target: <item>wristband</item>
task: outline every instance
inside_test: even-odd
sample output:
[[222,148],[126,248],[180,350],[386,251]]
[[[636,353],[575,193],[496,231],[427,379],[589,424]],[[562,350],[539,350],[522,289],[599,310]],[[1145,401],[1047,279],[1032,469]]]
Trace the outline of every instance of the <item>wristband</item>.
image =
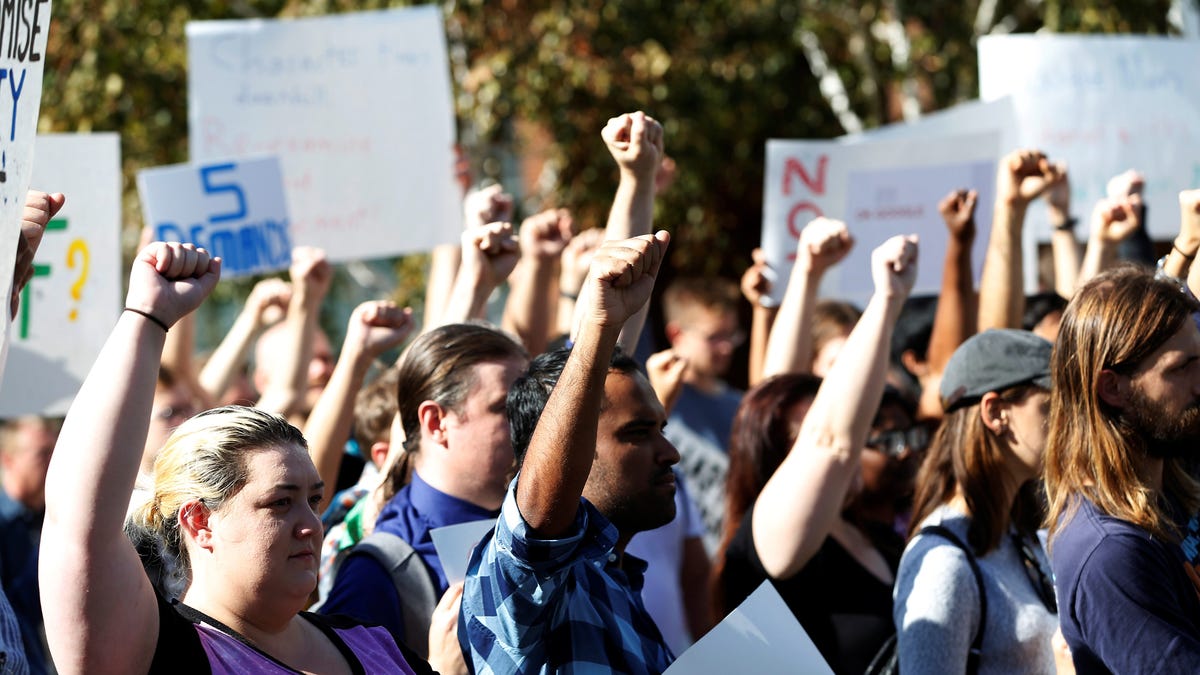
[[164,332],[169,332],[169,327],[161,320],[149,313],[144,311],[129,307],[125,307],[124,310],[130,312],[140,315],[162,328]]
[[1073,231],[1078,223],[1078,219],[1074,217],[1070,217],[1065,221],[1062,224],[1056,225],[1052,228],[1056,231]]
[[573,294],[568,292],[564,290],[560,290],[560,298],[567,299],[573,301],[578,301],[578,294]]
[[1194,253],[1190,255],[1186,253],[1176,245],[1174,241],[1172,243],[1172,249],[1177,252],[1181,255],[1187,260],[1191,261],[1195,258],[1196,254]]

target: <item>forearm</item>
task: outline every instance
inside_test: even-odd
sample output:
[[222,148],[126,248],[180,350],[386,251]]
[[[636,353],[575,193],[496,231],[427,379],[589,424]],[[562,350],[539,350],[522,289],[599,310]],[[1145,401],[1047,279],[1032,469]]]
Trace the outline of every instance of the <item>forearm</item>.
[[871,300],[813,401],[792,450],[764,487],[755,505],[752,520],[753,541],[765,570],[775,579],[789,578],[803,568],[820,547],[841,513],[847,492],[859,469],[859,456],[882,396],[885,380],[892,327],[903,305],[903,298],[896,296],[885,297],[877,293]]
[[250,348],[261,329],[257,316],[257,310],[248,307],[239,314],[231,328],[211,355],[198,377],[199,386],[210,399],[217,400],[224,394],[238,370],[246,360]]
[[1054,284],[1055,292],[1062,297],[1069,299],[1080,284],[1079,279],[1081,264],[1081,248],[1075,236],[1074,231],[1070,229],[1060,230],[1055,229],[1051,238],[1052,255],[1054,264]]
[[1083,285],[1114,263],[1116,258],[1117,244],[1092,236],[1087,243],[1077,282],[1078,285]]
[[[449,301],[439,320],[439,325],[446,325],[465,322],[474,319],[486,319],[487,300],[494,289],[494,285],[485,283],[481,275],[464,267],[460,267]],[[426,330],[437,327],[427,323]]]
[[511,287],[503,315],[502,328],[519,336],[529,354],[539,354],[545,351],[549,341],[552,327],[556,327],[558,310],[560,266],[556,259],[542,260],[529,257],[520,264],[519,273]]
[[931,333],[927,356],[931,371],[940,375],[953,353],[975,331],[977,320],[971,263],[972,240],[961,241],[952,237],[948,244],[943,269],[943,278]]
[[571,353],[538,421],[523,462],[515,497],[522,516],[539,538],[552,539],[567,531],[575,519],[578,503],[589,475],[596,448],[596,434],[610,358],[616,344],[619,327],[599,326],[586,322],[581,327]]
[[1022,230],[1027,205],[1010,199],[997,199],[992,229],[982,274],[980,288],[978,328],[980,332],[992,328],[1020,328],[1024,307],[1023,261],[1021,247]]
[[372,361],[369,357],[349,345],[339,359],[329,380],[309,416],[304,429],[304,435],[308,442],[310,455],[324,485],[323,504],[328,505],[333,496],[345,444],[351,433],[356,395],[361,388]]
[[440,314],[447,305],[455,283],[461,257],[461,247],[453,244],[444,244],[434,248],[430,256],[430,267],[427,282],[423,323],[427,330],[442,324]]
[[198,375],[195,366],[195,322],[194,315],[188,315],[180,320],[167,335],[161,358],[159,363],[169,370],[178,378],[182,380],[195,389],[198,394],[206,398],[204,390],[199,387]]
[[810,373],[812,364],[812,315],[816,305],[821,273],[814,270],[802,259],[798,259],[794,267],[786,290],[768,337],[762,371],[762,380],[783,373]]
[[755,305],[753,309],[749,342],[749,383],[752,388],[766,378],[764,375],[768,342],[773,323],[777,312],[777,308]]
[[[607,223],[605,233],[605,241],[615,241],[652,233],[653,229],[653,212],[655,195],[653,173],[648,176],[641,176],[629,171],[623,171],[621,177]],[[621,332],[618,343],[625,352],[631,354],[635,351],[649,308],[649,304],[627,320]]]
[[282,372],[272,379],[273,385],[266,391],[260,392],[261,396],[256,407],[285,416],[292,414],[298,407],[307,388],[307,370],[312,354],[318,317],[317,303],[298,290],[292,297],[285,320],[285,337],[281,342],[281,351],[275,362]]

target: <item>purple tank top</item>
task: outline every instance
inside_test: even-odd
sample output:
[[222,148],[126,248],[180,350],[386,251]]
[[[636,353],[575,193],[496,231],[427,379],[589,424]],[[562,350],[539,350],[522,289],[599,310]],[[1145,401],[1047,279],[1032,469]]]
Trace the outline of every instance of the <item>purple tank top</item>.
[[[204,624],[194,624],[214,675],[277,675],[281,673],[295,673],[296,671],[270,658],[221,631]],[[333,628],[336,633],[356,656],[368,675],[398,673],[416,675],[405,660],[388,631],[380,627],[355,626],[351,628]]]

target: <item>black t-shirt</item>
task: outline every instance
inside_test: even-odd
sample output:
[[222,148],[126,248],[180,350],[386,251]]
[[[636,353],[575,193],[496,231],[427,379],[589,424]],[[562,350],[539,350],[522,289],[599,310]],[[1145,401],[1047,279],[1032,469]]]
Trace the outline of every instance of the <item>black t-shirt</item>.
[[[892,614],[892,587],[869,572],[831,537],[827,537],[818,551],[802,570],[790,578],[771,582],[835,673],[862,674],[886,639],[895,633]],[[752,541],[751,521],[753,510],[752,506],[747,511],[726,552],[723,593],[726,608],[735,608],[768,578]],[[864,530],[895,573],[903,548],[903,539],[888,527],[876,526]]]

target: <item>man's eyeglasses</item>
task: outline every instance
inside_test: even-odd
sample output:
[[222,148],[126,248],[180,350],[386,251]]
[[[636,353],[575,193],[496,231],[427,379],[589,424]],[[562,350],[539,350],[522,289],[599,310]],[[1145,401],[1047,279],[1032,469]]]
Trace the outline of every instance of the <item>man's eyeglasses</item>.
[[879,452],[895,457],[902,455],[907,451],[916,452],[924,451],[928,446],[930,438],[928,429],[923,426],[916,426],[907,430],[894,430],[879,432],[871,436],[867,441],[866,446]]

